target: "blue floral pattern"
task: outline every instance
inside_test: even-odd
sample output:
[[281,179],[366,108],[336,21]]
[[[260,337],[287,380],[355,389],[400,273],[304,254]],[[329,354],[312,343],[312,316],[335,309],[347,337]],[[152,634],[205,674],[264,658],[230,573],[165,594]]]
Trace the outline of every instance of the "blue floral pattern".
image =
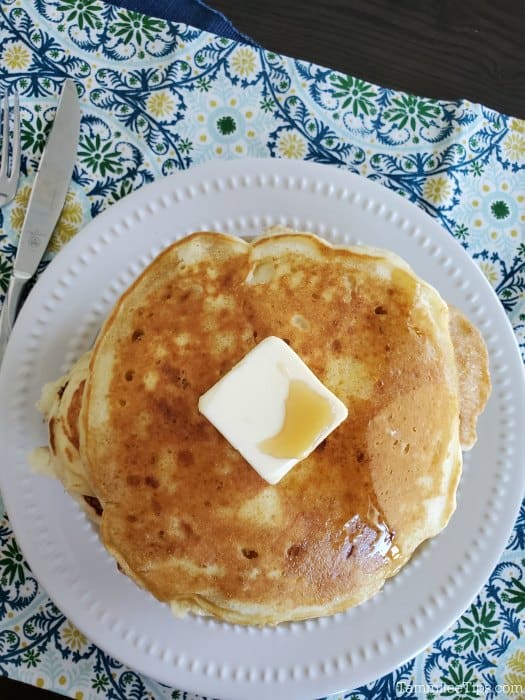
[[[22,175],[16,199],[0,212],[0,300],[6,287],[32,183],[63,79],[75,78],[82,99],[81,137],[71,190],[41,269],[70,237],[105,208],[146,183],[213,158],[271,157],[313,160],[364,175],[403,195],[433,216],[469,252],[497,292],[525,354],[525,123],[468,101],[440,101],[389,90],[327,68],[288,58],[176,23],[156,19],[91,0],[4,0],[0,9],[0,90],[17,89],[22,97]],[[518,687],[525,688],[525,511],[523,507],[505,552],[486,585],[465,613],[435,642],[414,659],[374,683],[347,693],[343,697],[365,700],[399,697],[497,698],[505,690],[508,697],[519,697]],[[188,693],[164,687],[126,668],[90,643],[47,598],[24,561],[2,508],[0,526],[0,672],[38,686],[55,689],[75,698],[188,698]]]

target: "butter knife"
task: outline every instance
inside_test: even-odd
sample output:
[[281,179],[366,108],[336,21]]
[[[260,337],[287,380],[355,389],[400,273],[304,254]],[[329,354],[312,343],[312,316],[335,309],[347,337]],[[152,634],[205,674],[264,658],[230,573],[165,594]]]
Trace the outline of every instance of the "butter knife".
[[26,212],[13,269],[0,318],[0,363],[3,357],[8,340],[19,310],[21,297],[24,288],[34,275],[45,251],[64,205],[76,158],[80,127],[80,106],[74,81],[68,79],[64,83],[53,124],[39,164]]

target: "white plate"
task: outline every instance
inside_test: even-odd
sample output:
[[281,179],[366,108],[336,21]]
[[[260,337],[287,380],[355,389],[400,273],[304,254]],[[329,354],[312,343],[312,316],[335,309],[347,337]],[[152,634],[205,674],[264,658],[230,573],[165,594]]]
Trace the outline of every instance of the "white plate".
[[[88,225],[53,261],[32,292],[16,324],[0,378],[2,467],[0,485],[16,536],[34,572],[59,607],[93,642],[135,669],[169,685],[215,697],[237,700],[313,698],[374,680],[421,650],[463,611],[487,579],[505,545],[520,504],[525,475],[525,394],[522,366],[513,332],[495,295],[467,254],[438,224],[409,202],[366,179],[325,166],[292,161],[243,160],[232,162],[214,162],[157,182],[122,200]],[[426,546],[374,599],[342,615],[267,629],[245,628],[193,617],[177,621],[166,608],[119,573],[85,517],[55,481],[31,474],[25,459],[31,448],[46,441],[45,428],[34,407],[42,384],[66,370],[74,359],[91,345],[100,323],[118,296],[163,247],[191,231],[212,229],[250,236],[277,222],[314,232],[340,244],[363,242],[391,249],[402,256],[450,302],[462,309],[483,332],[490,352],[493,393],[479,424],[479,442],[466,459],[458,496],[458,508],[446,530]]]

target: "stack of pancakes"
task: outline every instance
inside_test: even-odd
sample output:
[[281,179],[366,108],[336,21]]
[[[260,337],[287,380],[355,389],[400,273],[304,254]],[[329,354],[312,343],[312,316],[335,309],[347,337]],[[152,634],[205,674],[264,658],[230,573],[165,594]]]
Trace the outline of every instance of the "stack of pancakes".
[[[462,463],[461,450],[472,447],[476,437],[476,421],[490,390],[487,353],[479,332],[392,252],[362,247],[337,248],[310,234],[281,231],[249,242],[224,234],[196,233],[170,246],[150,265],[120,299],[101,330],[94,347],[66,376],[45,387],[40,404],[49,426],[49,447],[37,449],[34,461],[58,477],[100,525],[101,540],[126,574],[178,613],[208,614],[233,623],[262,625],[332,614],[366,600],[406,563],[420,543],[442,531],[454,510]],[[198,399],[265,337],[274,335],[284,339],[327,387],[347,405],[349,416],[310,456],[299,463],[277,485],[268,485],[198,411]]]

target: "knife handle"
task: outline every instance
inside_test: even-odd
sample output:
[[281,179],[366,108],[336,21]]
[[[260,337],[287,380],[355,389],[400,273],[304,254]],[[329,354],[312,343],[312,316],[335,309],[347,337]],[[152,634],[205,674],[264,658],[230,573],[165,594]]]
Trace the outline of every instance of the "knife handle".
[[26,278],[21,278],[13,274],[10,279],[3,306],[0,316],[0,364],[1,364],[12,328],[16,319],[17,313],[19,309],[21,295],[24,288],[29,280]]

